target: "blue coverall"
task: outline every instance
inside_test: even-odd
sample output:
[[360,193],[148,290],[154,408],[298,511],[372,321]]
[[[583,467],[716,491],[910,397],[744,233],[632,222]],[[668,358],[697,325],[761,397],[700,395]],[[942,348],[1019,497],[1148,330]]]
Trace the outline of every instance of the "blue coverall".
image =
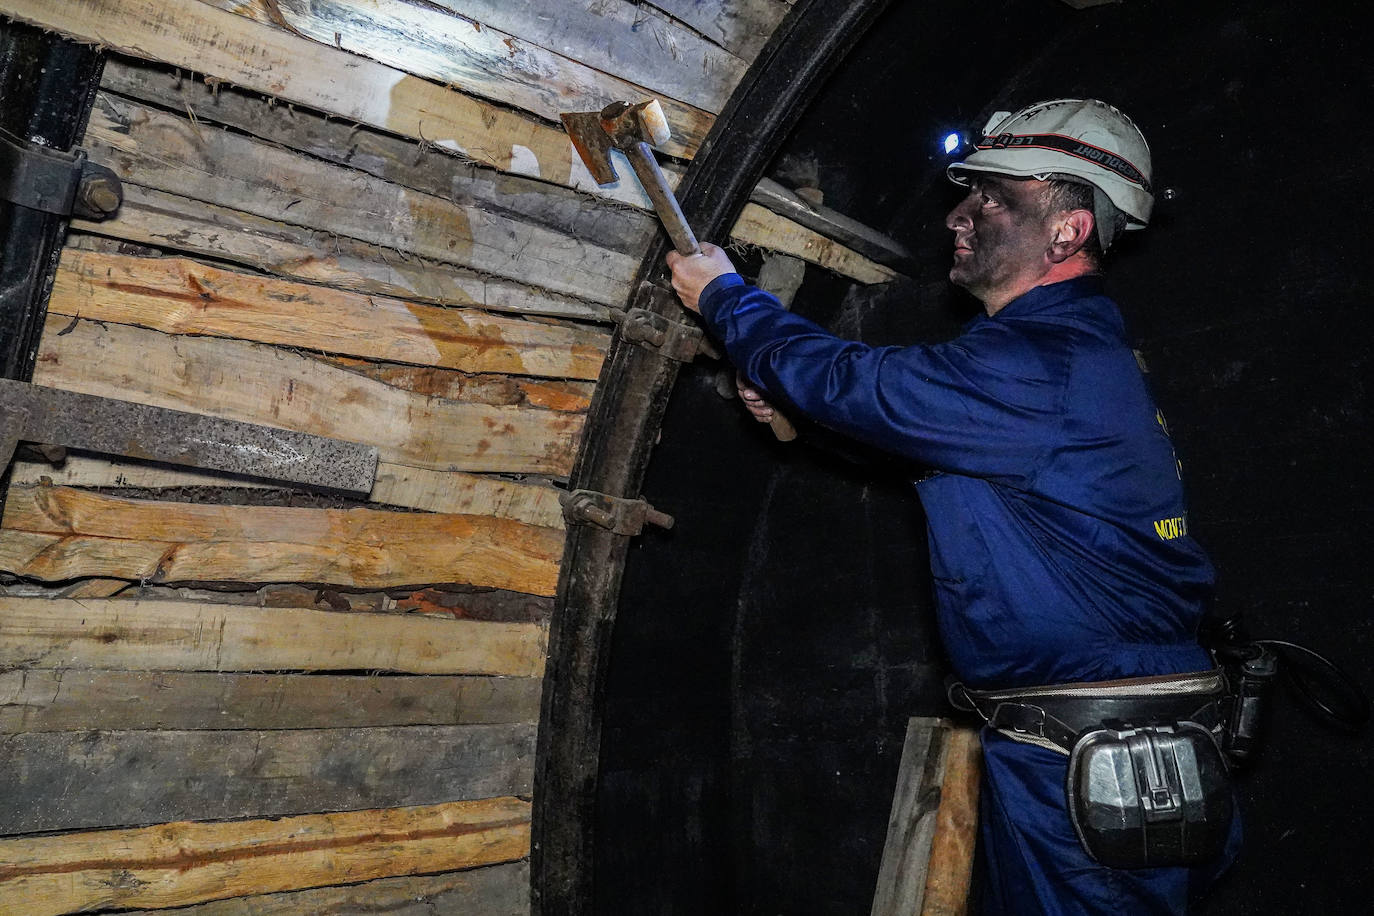
[[[761,390],[831,429],[938,470],[916,484],[927,518],[939,629],[956,675],[972,688],[991,689],[1207,670],[1213,665],[1194,637],[1213,581],[1212,565],[1188,533],[1178,461],[1125,334],[1120,314],[1095,274],[1032,289],[991,316],[978,316],[954,341],[933,345],[874,347],[836,337],[807,319],[785,311],[775,298],[730,273],[711,282],[699,298],[701,313],[744,376]],[[1239,841],[1238,822],[1226,857],[1214,867],[1113,870],[1096,865],[1083,851],[1067,818],[1064,790],[1067,757],[985,729],[980,851],[985,865],[983,912],[1013,914],[1173,914],[1186,912],[1190,893],[1202,889],[1233,857]]]

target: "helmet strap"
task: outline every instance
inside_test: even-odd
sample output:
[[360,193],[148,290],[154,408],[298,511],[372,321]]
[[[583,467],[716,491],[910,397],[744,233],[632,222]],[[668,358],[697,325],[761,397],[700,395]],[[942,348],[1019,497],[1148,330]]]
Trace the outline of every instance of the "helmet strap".
[[1104,252],[1109,248],[1116,235],[1116,228],[1121,222],[1120,211],[1107,195],[1095,185],[1091,185],[1094,199],[1094,219],[1100,245]]

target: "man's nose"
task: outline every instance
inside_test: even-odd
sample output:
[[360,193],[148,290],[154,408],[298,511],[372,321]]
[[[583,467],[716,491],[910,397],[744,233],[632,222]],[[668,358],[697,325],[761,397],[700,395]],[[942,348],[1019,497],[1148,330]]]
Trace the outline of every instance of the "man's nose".
[[968,211],[969,204],[972,194],[966,196],[946,215],[945,226],[952,231],[969,228],[972,224]]

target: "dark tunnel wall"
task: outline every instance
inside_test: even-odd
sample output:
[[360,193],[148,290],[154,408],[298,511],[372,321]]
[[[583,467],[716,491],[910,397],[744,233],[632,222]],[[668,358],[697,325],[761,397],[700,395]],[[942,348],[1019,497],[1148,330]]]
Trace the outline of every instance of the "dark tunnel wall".
[[[1148,231],[1129,236],[1109,265],[1109,280],[1151,369],[1151,381],[1174,434],[1190,493],[1192,528],[1219,566],[1218,609],[1244,612],[1251,633],[1295,640],[1333,656],[1371,692],[1371,514],[1369,247],[1370,54],[1345,7],[1333,4],[1131,2],[1077,11],[1053,0],[975,3],[895,3],[807,116],[789,149],[818,157],[827,203],[887,230],[918,252],[913,280],[862,292],[813,270],[794,307],[840,332],[879,344],[949,336],[974,305],[944,283],[949,245],[942,217],[958,195],[944,180],[935,141],[951,126],[980,127],[988,112],[1051,96],[1093,95],[1114,102],[1137,119],[1153,146],[1157,185],[1171,189]],[[679,381],[644,493],[679,520],[676,530],[641,537],[628,565],[608,678],[596,878],[601,913],[866,913],[882,845],[905,718],[942,712],[940,650],[932,629],[921,515],[897,468],[863,455],[844,457],[812,430],[803,443],[781,446],[713,392],[712,366],[698,364]],[[1241,781],[1248,842],[1238,864],[1202,909],[1205,914],[1357,912],[1374,890],[1371,743],[1324,728],[1281,692],[1265,757]]]

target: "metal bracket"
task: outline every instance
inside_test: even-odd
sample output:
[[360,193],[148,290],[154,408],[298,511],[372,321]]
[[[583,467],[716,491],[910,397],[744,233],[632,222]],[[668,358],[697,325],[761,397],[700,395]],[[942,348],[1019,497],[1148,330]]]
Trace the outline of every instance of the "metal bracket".
[[673,528],[674,518],[655,509],[646,500],[615,497],[589,490],[577,490],[559,494],[565,520],[570,524],[591,524],[621,535],[632,536],[641,533],[646,523],[667,529]]
[[691,362],[700,350],[703,333],[699,328],[679,323],[643,308],[631,308],[626,312],[621,324],[621,335],[626,340],[679,362]]
[[0,128],[0,200],[31,209],[66,217],[75,216],[87,219],[101,220],[113,215],[123,201],[122,185],[118,176],[109,168],[89,161],[86,152],[80,148],[64,152],[22,139]]

